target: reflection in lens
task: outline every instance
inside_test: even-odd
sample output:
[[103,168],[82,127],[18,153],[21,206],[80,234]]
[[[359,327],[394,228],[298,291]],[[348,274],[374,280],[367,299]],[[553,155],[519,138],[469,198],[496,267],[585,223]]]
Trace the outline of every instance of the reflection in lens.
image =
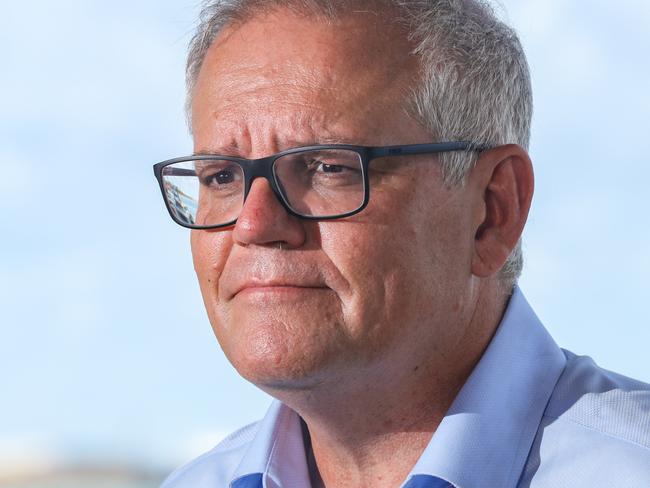
[[302,215],[324,217],[344,214],[358,209],[363,203],[365,191],[362,165],[360,155],[355,151],[336,149],[305,151],[282,156],[275,161],[273,171],[278,184],[288,205],[296,212]]
[[170,210],[177,220],[185,225],[212,226],[230,223],[237,218],[242,206],[244,189],[243,171],[238,164],[227,160],[198,160],[175,163],[167,166],[163,169],[163,181],[165,193]]
[[194,225],[197,211],[197,178],[190,162],[184,162],[166,166],[163,170],[163,185],[168,206],[174,217],[180,222],[189,225]]

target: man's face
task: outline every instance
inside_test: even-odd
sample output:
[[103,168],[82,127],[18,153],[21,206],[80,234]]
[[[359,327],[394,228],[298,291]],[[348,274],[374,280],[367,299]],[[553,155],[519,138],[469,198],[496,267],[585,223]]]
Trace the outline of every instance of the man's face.
[[[370,203],[362,213],[340,221],[302,221],[287,214],[263,179],[256,179],[235,227],[224,230],[192,231],[192,248],[195,267],[211,324],[226,355],[243,376],[265,389],[308,388],[323,382],[339,381],[353,370],[388,372],[389,368],[414,368],[424,356],[456,347],[464,331],[454,327],[456,315],[463,314],[462,291],[470,277],[472,238],[466,188],[444,188],[435,156],[378,159],[371,163]],[[431,142],[431,136],[406,113],[405,102],[418,69],[402,33],[371,14],[358,13],[332,23],[278,11],[227,29],[213,44],[202,67],[194,94],[193,123],[195,151],[258,158],[295,146],[336,142],[369,145],[383,145]]]

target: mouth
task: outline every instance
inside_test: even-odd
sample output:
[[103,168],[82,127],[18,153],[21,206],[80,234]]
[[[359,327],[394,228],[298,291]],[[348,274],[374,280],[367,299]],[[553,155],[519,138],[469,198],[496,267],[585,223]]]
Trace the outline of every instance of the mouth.
[[289,282],[274,281],[270,282],[254,282],[246,283],[236,289],[230,298],[258,295],[263,295],[267,296],[274,295],[295,295],[309,292],[330,290],[327,286],[316,284],[302,284]]
[[234,295],[237,296],[243,296],[257,294],[269,295],[274,294],[281,294],[285,295],[290,294],[296,294],[311,291],[325,290],[325,287],[289,285],[257,285],[243,288]]

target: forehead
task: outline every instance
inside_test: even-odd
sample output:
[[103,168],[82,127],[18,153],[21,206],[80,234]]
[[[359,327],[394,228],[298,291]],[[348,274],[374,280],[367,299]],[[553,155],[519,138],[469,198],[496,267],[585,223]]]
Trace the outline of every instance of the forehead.
[[298,132],[314,129],[336,132],[335,124],[340,120],[352,121],[355,117],[364,125],[376,123],[379,114],[402,110],[418,71],[418,60],[411,54],[412,48],[402,27],[389,21],[386,12],[352,12],[332,21],[314,16],[300,15],[290,11],[279,9],[259,15],[226,28],[217,38],[208,51],[198,76],[193,96],[192,123],[195,134],[218,127],[222,131],[236,132],[250,130],[250,124],[282,125],[300,139]]

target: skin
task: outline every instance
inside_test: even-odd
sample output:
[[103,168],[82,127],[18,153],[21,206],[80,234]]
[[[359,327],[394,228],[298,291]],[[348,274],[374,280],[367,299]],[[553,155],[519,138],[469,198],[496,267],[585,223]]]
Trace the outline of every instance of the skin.
[[[399,487],[415,463],[450,404],[481,355],[500,321],[507,299],[496,275],[522,232],[532,196],[533,180],[530,159],[519,146],[507,145],[484,152],[464,187],[445,187],[435,155],[379,160],[372,163],[371,200],[364,212],[340,221],[307,222],[289,215],[279,203],[266,180],[256,179],[236,225],[225,230],[193,231],[191,240],[194,264],[211,324],[224,352],[242,376],[293,408],[306,421],[321,482],[328,487]],[[405,112],[405,99],[419,67],[403,32],[364,11],[329,24],[279,9],[226,29],[213,43],[202,67],[194,93],[192,125],[196,152],[257,158],[300,145],[336,142],[370,145],[406,144],[432,141],[431,135]]]

